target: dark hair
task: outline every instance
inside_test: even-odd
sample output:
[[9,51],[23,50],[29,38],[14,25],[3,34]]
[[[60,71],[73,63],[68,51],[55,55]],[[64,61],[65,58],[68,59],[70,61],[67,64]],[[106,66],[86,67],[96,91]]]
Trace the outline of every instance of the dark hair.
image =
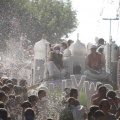
[[93,105],[90,107],[90,112],[88,114],[88,120],[89,120],[94,117],[94,113],[98,110],[99,110],[99,106]]
[[35,114],[32,108],[27,108],[24,113],[25,119],[28,120],[34,120],[35,116]]
[[7,82],[7,84],[10,83],[12,84],[13,83],[12,80],[7,80],[6,84]]
[[67,42],[64,41],[60,44],[65,47],[65,49],[68,47]]
[[102,99],[99,104],[99,108],[102,109],[102,105],[106,102],[108,105],[110,110],[110,106],[111,106],[109,101],[106,99]]
[[31,106],[30,102],[26,101],[22,103],[21,106],[21,107],[26,109],[27,108],[32,108],[32,104]]
[[76,93],[78,93],[77,89],[73,88],[70,90],[70,97]]
[[109,92],[108,90],[107,97],[109,97],[113,100],[115,100],[116,94],[113,90],[110,90]]
[[0,101],[0,108],[4,108],[5,107],[3,102]]
[[38,95],[42,93],[43,91],[46,92],[45,90],[39,90],[38,93]]
[[3,120],[8,120],[8,114],[6,109],[4,108],[0,108],[0,118]]
[[26,86],[27,81],[23,79],[21,80],[20,81],[19,85],[22,86]]
[[67,101],[70,102],[71,100],[75,100],[75,101],[77,100],[73,97],[70,97],[70,99],[69,97]]
[[22,88],[22,92],[25,93],[27,93],[27,89],[24,85]]
[[11,94],[9,95],[9,99],[15,99],[15,95]]
[[0,89],[5,92],[7,91],[5,90],[10,91],[10,88],[9,87],[5,85],[6,86],[4,86]]
[[100,86],[98,90],[100,93],[102,89],[105,89],[107,92],[107,88],[106,87],[102,85],[103,86]]
[[97,90],[99,90],[99,88],[104,84],[100,83],[96,86]]
[[17,79],[14,78],[10,79],[14,82],[17,82]]
[[94,115],[95,118],[104,117],[105,116],[103,111],[101,110],[97,110]]
[[16,85],[14,87],[15,94],[21,94],[22,92],[22,88],[20,86]]
[[5,93],[6,92],[0,91],[0,100],[4,97],[6,96]]
[[37,96],[36,95],[32,95],[28,97],[28,101],[31,103],[32,102],[37,101]]
[[2,81],[3,85],[7,83],[8,79],[4,79],[3,77]]
[[8,83],[7,85],[10,89],[14,87],[12,83]]

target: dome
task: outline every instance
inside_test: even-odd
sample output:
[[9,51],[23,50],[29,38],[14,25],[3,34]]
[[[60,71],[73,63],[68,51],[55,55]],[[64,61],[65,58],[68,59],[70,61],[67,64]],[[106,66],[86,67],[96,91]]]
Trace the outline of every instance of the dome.
[[69,48],[72,54],[72,56],[79,56],[77,55],[81,56],[79,55],[85,55],[86,53],[86,49],[85,44],[82,43],[78,40],[76,41],[75,42],[71,44]]
[[34,47],[35,59],[45,59],[46,53],[46,47],[47,49],[47,54],[50,50],[49,42],[47,40],[43,39],[35,43]]
[[63,55],[65,57],[70,57],[71,56],[71,52],[68,48],[64,50]]

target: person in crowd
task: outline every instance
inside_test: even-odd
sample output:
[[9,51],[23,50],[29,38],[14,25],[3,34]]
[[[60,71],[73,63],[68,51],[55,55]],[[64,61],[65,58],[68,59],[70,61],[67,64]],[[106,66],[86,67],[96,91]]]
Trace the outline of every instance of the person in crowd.
[[85,62],[87,70],[83,73],[86,75],[87,79],[92,80],[99,80],[103,81],[104,80],[108,80],[109,75],[108,77],[108,75],[103,69],[105,65],[105,60],[103,56],[97,52],[96,51],[97,47],[94,45],[92,45],[91,48],[91,53],[86,57],[86,61]]
[[[49,101],[46,97],[46,91],[45,90],[41,90],[41,88],[38,92],[38,100],[37,104],[38,110],[38,118],[37,116],[38,120],[45,119],[43,120],[45,120],[49,117],[50,109],[50,105]],[[42,119],[40,119],[40,118],[41,118]]]
[[8,79],[6,83],[6,84],[10,83],[13,84],[12,80],[10,80]]
[[120,98],[116,96],[116,95],[115,91],[111,90],[109,92],[108,90],[107,97],[108,97],[112,99],[116,106],[118,109],[118,107],[120,103]]
[[31,108],[27,108],[24,113],[24,116],[25,120],[35,120],[35,114],[33,109]]
[[67,49],[68,45],[67,47],[67,42],[63,41],[61,44],[60,50],[63,55],[65,49]]
[[3,85],[7,84],[8,79],[7,78],[3,78],[2,81]]
[[69,39],[67,42],[68,48],[73,42],[74,44],[74,41]]
[[0,89],[4,92],[5,92],[6,95],[9,95],[10,93],[10,88],[6,85],[5,85]]
[[116,120],[116,118],[114,114],[110,113],[110,109],[111,105],[109,101],[106,99],[102,99],[100,103],[99,104],[100,111],[101,109],[104,113],[105,114],[104,119],[107,120]]
[[77,101],[78,97],[78,90],[74,88],[71,88],[70,93],[70,97],[74,98],[75,100],[75,107],[73,112],[74,116],[74,119],[77,120],[78,118],[82,118],[80,119],[83,120],[86,118],[86,110],[83,105],[82,106],[78,100]]
[[25,101],[21,104],[22,110],[22,120],[24,120],[24,113],[27,108],[32,108],[32,105],[29,103],[31,102]]
[[115,115],[117,120],[119,117],[120,119],[120,107],[118,107],[118,108]]
[[100,86],[98,91],[99,93],[99,97],[98,97],[95,99],[94,99],[92,104],[95,105],[99,105],[99,103],[100,103],[102,99],[107,99],[110,103],[111,107],[110,110],[114,115],[116,112],[116,107],[112,99],[107,97],[106,94],[107,90],[105,86],[101,86],[101,88]]
[[28,92],[27,87],[23,86],[22,89],[22,94],[24,101],[26,101],[28,97],[28,93],[26,92]]
[[38,107],[36,106],[38,99],[39,98],[35,95],[32,95],[28,97],[28,100],[32,106],[33,111],[34,110],[36,117],[38,116]]
[[22,96],[22,89],[19,85],[15,85],[14,87],[14,91],[16,96],[19,95],[22,97],[21,94]]
[[76,88],[72,88],[70,91],[70,97],[74,97],[76,100],[78,97],[78,90]]
[[75,98],[72,98],[72,97],[68,99],[68,106],[61,111],[59,116],[59,120],[74,120],[74,117],[72,111],[73,107],[75,107]]
[[88,120],[94,120],[94,114],[98,109],[99,111],[99,106],[93,105],[90,107],[90,111],[88,113]]
[[4,108],[0,108],[0,119],[3,120],[8,120],[8,114],[6,109]]
[[17,79],[13,78],[11,79],[13,83],[13,85],[17,85]]
[[19,81],[21,82],[19,84],[21,87],[25,87],[23,86],[27,87],[27,81],[23,79]]
[[60,52],[60,46],[59,45],[55,45],[54,48],[54,50],[49,53],[47,65],[47,69],[49,74],[49,78],[53,79],[58,76],[61,77],[61,76],[65,76],[66,73],[64,69],[63,68],[63,59],[62,61],[63,57],[63,56]]
[[97,90],[97,92],[96,93],[92,95],[91,100],[91,104],[95,98],[99,97],[99,93],[98,90],[101,85],[102,87],[102,83],[99,83],[96,88]]
[[22,118],[22,111],[21,104],[24,102],[21,96],[22,95],[18,95],[16,96],[15,97],[15,114],[14,112],[15,116],[15,120],[21,120]]
[[9,95],[9,98],[7,104],[6,103],[8,113],[12,120],[15,120],[15,114],[16,116],[15,112],[16,110],[15,107],[16,109],[15,102],[15,95],[11,95],[13,94]]
[[94,120],[106,120],[104,119],[105,115],[104,112],[100,110],[97,110],[94,115]]
[[4,103],[4,105],[6,105],[8,98],[5,93],[6,92],[0,91],[0,101]]
[[12,83],[8,83],[7,86],[8,86],[10,90],[10,94],[13,94],[13,89],[14,87]]

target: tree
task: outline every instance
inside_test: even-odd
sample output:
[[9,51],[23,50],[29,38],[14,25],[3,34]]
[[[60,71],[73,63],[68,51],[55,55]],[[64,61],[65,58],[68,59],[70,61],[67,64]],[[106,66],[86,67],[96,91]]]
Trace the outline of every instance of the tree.
[[[3,4],[3,9],[1,10],[5,11],[7,8],[7,13],[12,16],[10,18],[14,17],[13,16],[20,20],[20,24],[19,31],[21,33],[26,33],[27,36],[33,43],[39,40],[43,32],[44,33],[49,37],[47,39],[51,42],[55,41],[58,42],[61,38],[61,37],[65,36],[70,33],[74,31],[77,26],[76,11],[72,10],[72,4],[70,0],[66,0],[66,3],[64,0],[2,0],[1,3],[6,3],[8,4]],[[9,3],[7,2],[9,1]],[[4,7],[5,6],[7,7]],[[3,13],[4,15],[4,12]]]

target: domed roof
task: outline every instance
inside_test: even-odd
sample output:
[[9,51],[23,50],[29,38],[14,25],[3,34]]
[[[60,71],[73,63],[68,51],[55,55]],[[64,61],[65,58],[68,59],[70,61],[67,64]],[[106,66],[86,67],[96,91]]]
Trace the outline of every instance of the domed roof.
[[69,48],[68,48],[64,50],[63,55],[65,57],[70,57],[71,55],[71,50],[70,52]]
[[37,59],[44,59],[46,54],[46,47],[47,49],[47,53],[48,53],[50,49],[49,42],[45,39],[43,39],[35,43],[34,47],[35,57]]
[[82,43],[78,40],[76,41],[75,42],[71,44],[69,48],[73,56],[84,55],[86,54],[86,49],[85,44]]

